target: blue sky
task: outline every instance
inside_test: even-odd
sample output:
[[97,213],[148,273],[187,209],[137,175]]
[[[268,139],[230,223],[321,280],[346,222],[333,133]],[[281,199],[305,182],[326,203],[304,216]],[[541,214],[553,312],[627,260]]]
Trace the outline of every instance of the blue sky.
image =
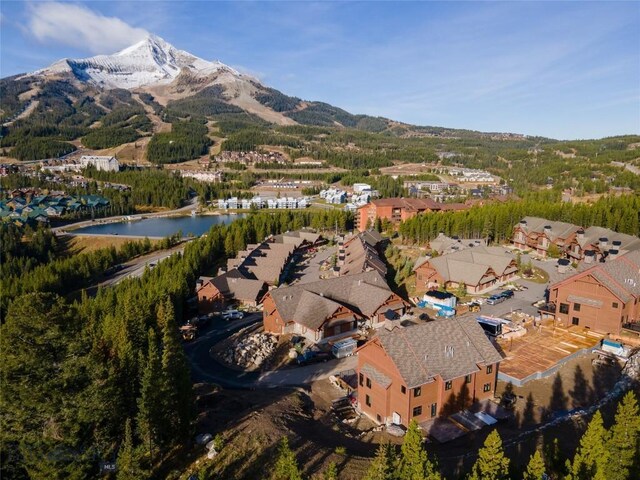
[[0,4],[0,73],[2,77],[42,68],[63,57],[75,58],[118,51],[151,31],[179,48],[209,60],[216,59],[260,78],[263,83],[303,99],[326,101],[352,112],[383,116],[410,123],[490,131],[506,131],[560,138],[591,138],[640,132],[640,2],[319,2],[102,2],[20,2],[3,0]]

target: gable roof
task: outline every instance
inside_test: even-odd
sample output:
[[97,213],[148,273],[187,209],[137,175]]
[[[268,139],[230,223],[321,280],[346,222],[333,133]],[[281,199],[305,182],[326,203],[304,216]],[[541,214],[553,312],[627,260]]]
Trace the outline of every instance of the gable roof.
[[244,277],[238,269],[233,269],[214,278],[202,277],[203,283],[199,290],[203,288],[209,283],[215,286],[223,296],[231,296],[237,300],[246,301],[258,301],[262,291],[266,290],[266,284],[262,281]]
[[[597,246],[607,250],[612,249],[616,249],[620,251],[627,251],[640,250],[640,238],[635,236],[619,233],[612,230],[601,227],[596,227],[592,226],[584,230],[584,234],[581,239],[579,234],[576,242],[583,248],[589,245]],[[606,247],[600,247],[600,238],[607,238],[608,242]],[[613,245],[613,242],[620,242],[620,245]]]
[[432,258],[425,257],[421,257],[415,262],[414,271],[427,262],[440,274],[445,281],[464,282],[470,285],[477,285],[490,268],[497,275],[501,275],[507,271],[507,267],[515,260],[514,256],[510,253],[505,252],[504,248],[496,247],[478,247],[467,249]]
[[640,250],[628,253],[617,258],[594,266],[553,285],[551,288],[557,288],[562,285],[576,280],[585,276],[590,275],[607,288],[622,301],[626,303],[634,298],[640,297]]
[[340,275],[346,275],[355,273],[359,273],[370,270],[376,270],[382,275],[386,275],[387,268],[383,260],[380,258],[376,247],[383,238],[377,231],[375,235],[370,231],[366,231],[354,236],[345,242],[344,247],[344,263],[340,268]]
[[331,278],[309,283],[274,289],[269,292],[282,319],[286,322],[294,322],[303,324],[316,322],[307,319],[310,315],[314,320],[316,317],[315,309],[325,314],[333,308],[331,314],[340,306],[344,307],[358,315],[368,317],[373,315],[393,294],[382,276],[376,271],[371,271],[358,274]]
[[382,328],[378,333],[379,342],[394,363],[409,389],[431,382],[439,375],[445,381],[461,377],[479,371],[479,366],[500,362],[503,358],[487,337],[473,316],[437,320],[406,327],[398,326],[389,330]]
[[[546,219],[538,217],[530,217],[528,216],[523,218],[518,226],[529,235],[534,233],[543,234],[546,226],[552,227],[548,235],[551,241],[554,241],[559,238],[562,239],[566,239],[578,231],[580,227],[570,223],[555,221],[550,221]],[[524,225],[523,222],[527,222]]]
[[397,208],[401,208],[410,211],[416,211],[428,209],[431,210],[441,210],[442,204],[436,202],[429,198],[420,199],[418,198],[386,198],[384,199],[379,199],[371,201],[370,203],[377,207],[384,207],[382,206]]

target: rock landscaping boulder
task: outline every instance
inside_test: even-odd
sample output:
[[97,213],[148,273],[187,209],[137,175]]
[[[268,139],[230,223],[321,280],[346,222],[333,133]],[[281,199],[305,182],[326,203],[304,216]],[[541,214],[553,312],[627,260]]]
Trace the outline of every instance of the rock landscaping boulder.
[[259,367],[273,352],[277,344],[277,338],[273,335],[266,333],[256,333],[245,338],[236,344],[229,347],[221,356],[226,363],[235,365],[244,368]]

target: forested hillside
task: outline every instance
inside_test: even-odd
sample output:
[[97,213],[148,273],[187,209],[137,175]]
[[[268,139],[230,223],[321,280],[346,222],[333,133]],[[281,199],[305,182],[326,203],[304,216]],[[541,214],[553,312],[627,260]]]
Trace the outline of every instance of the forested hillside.
[[[258,214],[231,224],[212,227],[208,235],[187,245],[183,255],[173,256],[139,278],[128,280],[112,288],[100,290],[96,296],[69,303],[62,296],[77,286],[67,275],[83,276],[94,268],[101,271],[128,253],[109,250],[63,259],[42,259],[42,266],[32,268],[31,274],[2,280],[12,281],[15,294],[0,330],[0,341],[3,353],[0,363],[4,389],[0,401],[2,411],[3,477],[45,479],[94,478],[99,474],[99,461],[112,459],[126,451],[134,457],[127,460],[137,466],[135,478],[146,478],[171,449],[191,444],[188,439],[193,432],[194,407],[189,371],[179,339],[176,323],[181,319],[186,300],[192,295],[197,276],[265,236],[309,225],[318,228],[350,228],[350,217],[342,212],[283,212],[276,214]],[[3,243],[3,254],[23,255],[15,242]]]

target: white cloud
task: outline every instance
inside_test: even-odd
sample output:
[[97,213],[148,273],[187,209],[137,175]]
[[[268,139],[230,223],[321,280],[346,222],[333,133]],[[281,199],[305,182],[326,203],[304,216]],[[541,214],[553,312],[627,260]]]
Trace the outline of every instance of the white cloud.
[[99,53],[109,54],[133,44],[147,36],[148,32],[141,28],[133,27],[118,18],[105,16],[80,5],[54,2],[33,4],[29,10],[28,32],[41,42],[54,42],[74,47],[94,54]]

